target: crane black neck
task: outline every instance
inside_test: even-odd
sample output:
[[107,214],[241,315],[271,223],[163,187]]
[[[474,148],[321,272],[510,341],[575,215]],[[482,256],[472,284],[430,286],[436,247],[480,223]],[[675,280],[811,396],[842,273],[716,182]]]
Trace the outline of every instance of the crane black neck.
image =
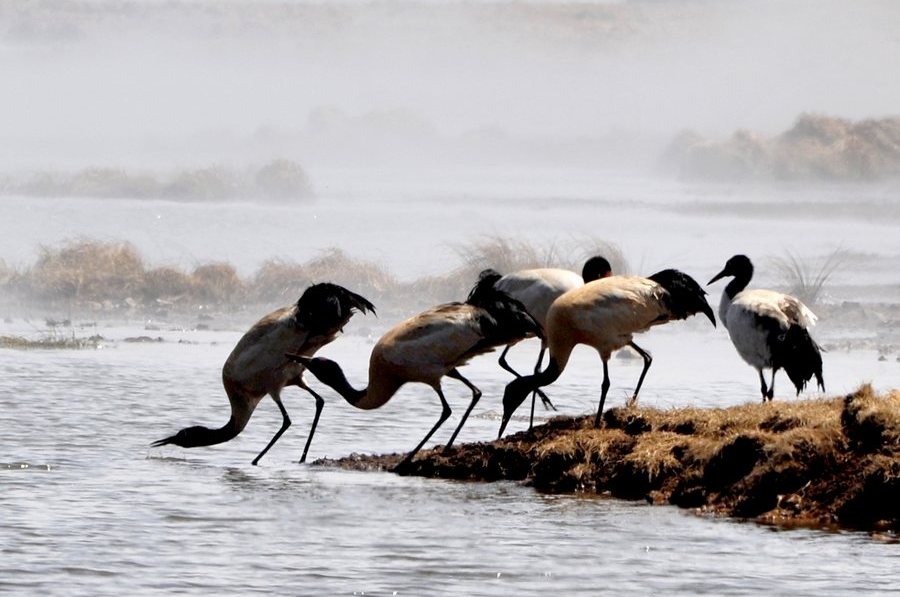
[[752,277],[753,272],[752,265],[750,269],[743,269],[735,274],[732,280],[726,285],[725,292],[729,299],[733,299],[737,294],[745,289],[749,283]]

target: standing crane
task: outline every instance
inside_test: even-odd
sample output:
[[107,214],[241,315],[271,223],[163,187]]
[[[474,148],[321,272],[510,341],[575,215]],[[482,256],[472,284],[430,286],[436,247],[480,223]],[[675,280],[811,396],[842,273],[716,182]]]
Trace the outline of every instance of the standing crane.
[[289,354],[288,357],[300,363],[320,381],[335,390],[356,408],[367,410],[379,408],[389,401],[405,383],[414,382],[428,384],[437,394],[442,406],[441,416],[418,445],[401,461],[396,470],[400,473],[410,464],[417,453],[452,413],[442,390],[441,381],[444,376],[459,380],[472,391],[472,399],[459,424],[445,447],[445,451],[449,449],[481,395],[481,391],[460,373],[458,368],[464,365],[472,358],[530,334],[541,336],[541,327],[521,304],[494,287],[501,274],[486,269],[464,303],[456,302],[439,305],[403,321],[385,333],[374,346],[369,359],[368,384],[364,389],[352,388],[338,363],[324,358]]
[[549,364],[543,372],[513,380],[506,386],[503,399],[504,411],[499,433],[501,437],[511,416],[528,394],[536,388],[548,385],[557,379],[565,368],[574,347],[579,344],[590,345],[599,352],[603,365],[603,378],[600,401],[594,423],[595,427],[599,427],[605,401],[609,387],[608,362],[613,352],[625,346],[633,348],[644,360],[643,368],[630,403],[636,402],[643,381],[652,361],[651,355],[633,342],[633,334],[645,331],[651,327],[675,320],[681,320],[700,312],[704,313],[715,326],[715,318],[702,289],[690,276],[673,269],[666,269],[647,278],[635,276],[614,276],[597,280],[563,294],[551,306],[547,318],[546,339],[550,353]]
[[[538,321],[543,330],[546,326],[547,314],[552,303],[565,292],[582,286],[586,283],[612,275],[612,269],[608,260],[601,256],[593,256],[584,263],[581,275],[566,269],[556,268],[541,268],[522,270],[505,275],[496,283],[496,287],[522,303],[530,314]],[[548,397],[538,388],[532,395],[529,429],[533,426],[535,395],[539,395],[545,407],[555,409]],[[506,359],[507,353],[518,340],[507,345],[499,357],[499,365],[517,378],[522,376],[510,366]],[[547,346],[546,341],[542,338],[540,350],[534,369],[534,374],[539,372]]]
[[244,429],[255,409],[264,396],[270,395],[281,412],[283,419],[281,428],[251,463],[255,466],[287,429],[291,421],[281,399],[281,390],[287,386],[297,386],[309,392],[315,400],[316,411],[300,462],[305,461],[325,401],[307,385],[303,378],[304,368],[295,361],[285,357],[286,352],[304,355],[312,355],[323,346],[334,340],[356,311],[376,313],[374,307],[367,299],[338,285],[325,282],[309,286],[294,305],[278,309],[261,318],[238,342],[225,363],[222,372],[223,384],[231,405],[231,417],[223,427],[216,429],[199,426],[188,427],[169,437],[153,442],[153,447],[171,444],[187,448],[219,444],[233,439]]
[[[746,290],[754,271],[752,263],[746,255],[735,255],[727,261],[724,269],[711,279],[708,285],[726,276],[734,277],[727,285],[720,301],[719,317],[728,332],[732,342],[741,358],[758,371],[763,402],[773,400],[775,373],[782,367],[794,385],[798,395],[814,375],[820,390],[825,391],[822,369],[821,349],[808,332],[818,319],[813,312],[796,297],[770,290],[758,289]],[[763,374],[763,368],[772,368],[771,384],[767,387]]]

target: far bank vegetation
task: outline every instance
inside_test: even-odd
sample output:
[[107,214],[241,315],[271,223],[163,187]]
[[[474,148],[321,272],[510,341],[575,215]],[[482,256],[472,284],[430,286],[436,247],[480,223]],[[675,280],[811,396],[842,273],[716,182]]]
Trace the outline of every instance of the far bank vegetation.
[[577,248],[552,245],[545,247],[498,237],[487,237],[469,244],[452,247],[462,263],[447,274],[422,277],[412,281],[401,281],[379,263],[355,258],[335,247],[320,251],[304,261],[275,258],[265,261],[251,274],[242,276],[231,263],[209,262],[186,268],[170,265],[147,264],[136,248],[128,242],[74,239],[55,246],[39,246],[36,262],[26,268],[12,268],[0,259],[0,293],[6,303],[70,316],[98,314],[152,316],[209,309],[224,312],[257,311],[294,302],[310,284],[326,281],[345,286],[367,297],[382,309],[402,306],[406,310],[464,298],[481,269],[492,267],[504,272],[531,267],[566,267],[579,272],[587,256],[599,253],[607,256],[618,272],[628,271],[628,266],[620,250],[610,243],[589,239],[578,244]]
[[900,117],[855,121],[818,114],[802,114],[790,129],[776,136],[766,136],[749,130],[739,130],[726,140],[709,139],[692,132],[681,133],[673,142],[663,157],[664,165],[685,178],[727,181],[746,180],[868,182],[900,179]]
[[42,171],[0,179],[0,194],[33,197],[81,197],[103,199],[129,198],[134,199],[157,199],[194,202],[231,200],[250,201],[308,201],[313,199],[314,192],[306,172],[300,164],[286,159],[275,159],[258,167],[238,168],[215,165],[166,172],[132,171],[117,167],[90,167],[72,172]]

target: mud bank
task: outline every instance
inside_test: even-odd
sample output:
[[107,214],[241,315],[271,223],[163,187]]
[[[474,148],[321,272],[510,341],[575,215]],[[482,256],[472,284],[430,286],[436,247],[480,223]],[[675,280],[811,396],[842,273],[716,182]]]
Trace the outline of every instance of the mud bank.
[[[829,399],[752,404],[722,409],[689,408],[670,410],[637,407],[608,409],[601,430],[592,428],[592,417],[556,418],[545,424],[491,443],[459,445],[446,454],[439,448],[420,453],[405,474],[435,478],[481,481],[522,481],[540,491],[556,493],[582,492],[684,507],[703,513],[743,518],[773,525],[852,529],[896,533],[900,530],[900,390],[877,396],[867,384],[848,396]],[[390,470],[398,464],[403,455],[354,455],[336,460],[319,460],[317,464],[357,470]]]

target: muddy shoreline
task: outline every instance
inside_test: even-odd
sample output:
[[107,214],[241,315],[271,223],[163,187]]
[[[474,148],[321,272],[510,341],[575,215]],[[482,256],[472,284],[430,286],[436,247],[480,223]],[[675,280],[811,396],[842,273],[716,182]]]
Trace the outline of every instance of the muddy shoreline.
[[[488,482],[505,480],[525,483],[541,492],[593,494],[679,506],[703,514],[726,516],[780,526],[862,530],[896,536],[900,528],[900,389],[878,395],[866,384],[850,395],[826,399],[752,404],[720,409],[689,408],[666,410],[638,407],[608,409],[601,429],[592,428],[592,417],[558,417],[531,430],[491,442],[458,445],[445,454],[441,447],[421,452],[404,474],[433,478]],[[319,460],[315,464],[355,470],[393,470],[404,454],[352,455],[344,458]]]

